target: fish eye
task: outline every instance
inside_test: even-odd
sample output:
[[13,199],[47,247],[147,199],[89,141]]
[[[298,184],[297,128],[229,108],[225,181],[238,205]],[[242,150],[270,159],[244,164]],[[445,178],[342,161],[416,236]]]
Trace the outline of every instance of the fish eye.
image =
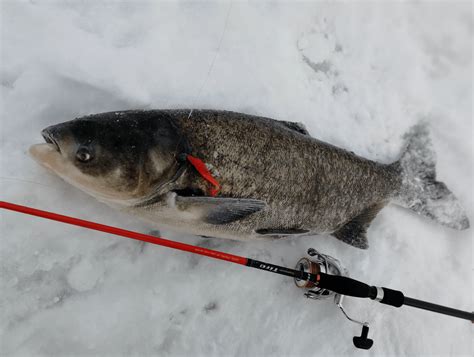
[[76,156],[77,160],[84,163],[89,161],[92,159],[92,155],[90,151],[86,148],[81,148],[76,152]]

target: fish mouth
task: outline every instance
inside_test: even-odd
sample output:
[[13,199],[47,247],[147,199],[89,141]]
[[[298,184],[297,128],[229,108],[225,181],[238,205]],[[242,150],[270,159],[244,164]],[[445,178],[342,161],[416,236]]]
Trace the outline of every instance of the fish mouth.
[[45,143],[41,143],[32,145],[29,149],[29,153],[35,161],[48,168],[52,169],[53,166],[56,166],[57,162],[62,155],[61,150],[57,136],[55,133],[54,128],[49,127],[41,131],[41,134],[45,141]]
[[41,134],[47,144],[52,144],[55,149],[60,153],[61,153],[60,147],[57,141],[57,140],[52,133],[52,132],[47,129],[43,129],[45,130],[42,130]]

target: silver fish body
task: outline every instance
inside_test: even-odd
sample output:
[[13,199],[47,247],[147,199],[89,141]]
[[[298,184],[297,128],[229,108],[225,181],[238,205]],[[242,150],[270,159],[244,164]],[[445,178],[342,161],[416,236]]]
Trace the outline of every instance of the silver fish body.
[[[397,203],[454,228],[463,229],[469,226],[468,220],[454,196],[443,183],[436,181],[433,155],[425,126],[415,126],[407,136],[408,147],[399,160],[387,165],[369,160],[311,137],[301,124],[225,111],[193,110],[191,116],[189,110],[155,110],[104,113],[81,118],[45,129],[44,136],[60,148],[68,146],[62,154],[77,174],[70,175],[67,170],[56,170],[53,164],[48,165],[62,177],[106,203],[169,229],[199,235],[243,240],[255,238],[262,239],[307,234],[331,234],[343,241],[359,248],[368,248],[366,231],[375,215],[389,202]],[[186,158],[190,155],[204,163],[220,186],[219,194],[213,198],[210,194],[211,185]],[[41,162],[46,160],[35,152],[34,146],[31,153]],[[82,162],[90,150],[91,162]],[[93,187],[95,178],[99,183],[99,188]]]

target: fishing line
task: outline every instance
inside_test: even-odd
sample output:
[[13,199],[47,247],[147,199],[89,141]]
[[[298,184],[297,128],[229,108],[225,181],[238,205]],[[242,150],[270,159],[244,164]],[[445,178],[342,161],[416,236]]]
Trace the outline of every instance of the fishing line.
[[218,46],[210,65],[206,76],[198,92],[193,101],[194,103],[193,108],[191,108],[188,118],[190,118],[193,112],[194,108],[194,107],[197,103],[198,99],[200,99],[201,94],[209,79],[212,71],[214,67],[216,60],[217,57],[220,51],[227,29],[230,16],[233,0],[230,0],[227,12],[223,30],[219,41]]
[[31,184],[33,184],[49,188],[50,189],[58,192],[61,190],[59,190],[55,187],[50,185],[38,182],[25,179],[21,178],[13,177],[6,177],[0,176],[0,180],[6,180],[23,182]]

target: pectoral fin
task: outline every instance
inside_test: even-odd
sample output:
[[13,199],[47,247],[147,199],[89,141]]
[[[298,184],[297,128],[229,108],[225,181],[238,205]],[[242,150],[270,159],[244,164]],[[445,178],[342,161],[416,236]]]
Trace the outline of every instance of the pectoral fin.
[[230,223],[246,217],[263,209],[266,205],[264,201],[252,199],[224,198],[218,197],[189,197],[177,196],[175,201],[177,209],[191,214],[207,223],[218,225]]
[[367,235],[366,237],[367,230],[373,220],[381,209],[385,206],[386,202],[382,202],[384,203],[377,204],[370,207],[338,229],[338,230],[332,233],[332,235],[340,240],[357,248],[363,249],[367,249],[369,245],[368,244]]

